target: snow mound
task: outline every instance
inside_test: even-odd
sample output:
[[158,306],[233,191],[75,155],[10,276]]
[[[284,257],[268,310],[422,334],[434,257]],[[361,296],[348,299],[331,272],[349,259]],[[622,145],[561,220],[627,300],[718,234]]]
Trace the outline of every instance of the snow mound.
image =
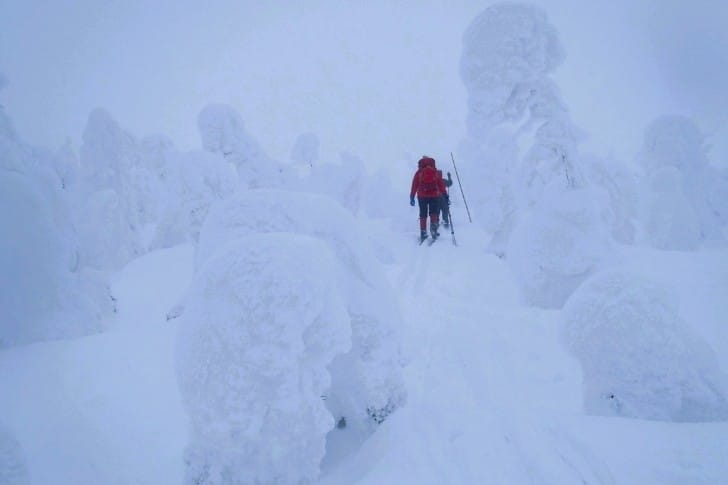
[[0,484],[7,485],[24,485],[30,483],[29,477],[22,450],[17,440],[7,429],[0,427]]
[[711,421],[728,419],[728,388],[710,347],[689,329],[679,316],[672,295],[663,288],[630,273],[618,271],[597,274],[574,293],[564,308],[565,334],[566,347],[580,360],[583,372],[584,407],[588,413],[670,421]]
[[206,262],[195,277],[179,329],[176,354],[179,385],[192,422],[192,438],[185,457],[187,468],[186,483],[202,484],[225,483],[297,483],[316,479],[325,448],[325,436],[335,424],[322,398],[330,384],[327,367],[335,356],[349,349],[350,330],[344,304],[337,290],[335,262],[326,245],[312,238],[289,234],[258,234],[234,240]]
[[527,304],[548,308],[561,308],[571,293],[587,278],[605,264],[610,251],[609,234],[603,220],[609,215],[605,213],[607,195],[594,188],[573,189],[562,191],[560,187],[552,187],[540,204],[527,213],[514,229],[509,240],[507,261],[515,274]]
[[374,423],[381,422],[405,401],[405,392],[402,378],[401,335],[402,322],[394,295],[381,266],[356,227],[354,218],[342,207],[330,198],[313,194],[271,190],[238,191],[234,196],[213,207],[202,229],[197,250],[197,266],[201,267],[208,259],[229,242],[252,233],[285,232],[311,236],[325,242],[337,259],[337,283],[345,299],[352,327],[352,349],[348,354],[338,357],[330,368],[333,376],[332,388],[327,397],[327,405],[338,420],[343,416],[348,424],[347,428],[365,435],[372,432]]

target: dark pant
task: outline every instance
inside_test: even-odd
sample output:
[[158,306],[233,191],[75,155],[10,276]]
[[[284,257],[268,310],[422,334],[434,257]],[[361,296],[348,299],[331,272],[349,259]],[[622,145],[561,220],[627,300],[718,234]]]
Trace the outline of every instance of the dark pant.
[[442,219],[444,224],[447,225],[449,224],[449,200],[448,196],[444,195],[440,197],[439,203],[439,207],[442,213]]
[[426,231],[426,223],[428,214],[430,218],[431,230],[437,229],[439,217],[438,218],[439,210],[439,197],[429,197],[425,198],[418,198],[420,217],[420,231]]

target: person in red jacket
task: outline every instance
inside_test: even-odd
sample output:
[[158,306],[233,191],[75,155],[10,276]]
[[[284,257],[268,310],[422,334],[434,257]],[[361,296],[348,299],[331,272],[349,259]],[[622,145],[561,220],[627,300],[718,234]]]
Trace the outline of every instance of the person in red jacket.
[[437,172],[434,159],[424,155],[418,162],[418,168],[413,177],[410,195],[410,205],[415,206],[415,196],[417,196],[419,207],[419,213],[420,237],[421,241],[427,238],[427,217],[429,214],[430,220],[430,232],[433,238],[438,237],[439,216],[440,202],[441,196],[447,192],[441,175]]

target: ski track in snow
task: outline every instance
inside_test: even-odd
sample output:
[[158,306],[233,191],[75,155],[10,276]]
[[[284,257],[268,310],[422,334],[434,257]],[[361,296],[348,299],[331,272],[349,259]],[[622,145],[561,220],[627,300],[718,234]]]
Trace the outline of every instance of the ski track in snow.
[[[414,246],[404,264],[391,268],[391,280],[398,291],[405,324],[405,351],[410,360],[406,371],[409,399],[407,406],[392,417],[362,449],[359,454],[321,480],[326,485],[341,483],[381,484],[496,483],[718,483],[728,470],[715,452],[706,454],[705,449],[720,449],[721,434],[728,430],[726,424],[675,424],[583,416],[581,409],[581,375],[578,363],[565,353],[559,338],[559,312],[523,308],[510,273],[503,261],[482,251],[487,236],[467,226],[458,237],[459,247],[453,246],[448,236],[430,246]],[[684,457],[676,463],[675,454]]]
[[[580,368],[565,352],[559,340],[559,312],[524,308],[505,262],[483,251],[485,235],[468,225],[457,233],[459,246],[453,246],[448,234],[431,246],[419,246],[407,236],[391,242],[401,245],[401,262],[388,267],[391,282],[398,293],[405,324],[403,335],[408,364],[404,372],[409,394],[407,405],[393,414],[356,454],[322,475],[322,485],[344,484],[621,483],[725,483],[728,467],[724,460],[728,423],[679,424],[587,416],[581,411]],[[175,321],[165,322],[165,314],[183,293],[192,276],[193,252],[189,245],[151,253],[131,263],[112,281],[119,312],[107,333],[80,339],[41,343],[0,352],[0,417],[20,442],[33,483],[144,484],[181,483],[183,473],[182,452],[187,442],[187,418],[181,405],[173,365]],[[692,256],[634,250],[632,258],[647,268],[651,261],[678,261],[688,284],[699,283],[701,271],[695,271]],[[726,279],[725,265],[712,266],[704,298],[686,302],[693,309],[710,300],[715,308],[724,308],[714,301]],[[710,324],[718,337],[724,330]]]

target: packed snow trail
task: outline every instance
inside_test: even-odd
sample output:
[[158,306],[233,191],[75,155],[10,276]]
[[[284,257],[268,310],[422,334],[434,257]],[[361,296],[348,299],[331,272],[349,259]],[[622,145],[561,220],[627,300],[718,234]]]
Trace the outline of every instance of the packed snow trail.
[[[584,416],[581,407],[581,374],[577,362],[567,355],[559,338],[559,312],[523,308],[515,284],[504,261],[483,251],[486,235],[469,226],[460,231],[457,248],[448,243],[403,248],[401,254],[407,254],[405,263],[392,268],[391,280],[398,293],[406,326],[404,337],[409,364],[406,373],[409,396],[407,406],[394,414],[352,460],[331,471],[324,470],[323,484],[344,483],[379,484],[410,483],[427,484],[450,483],[475,484],[488,483],[657,483],[669,480],[708,483],[728,470],[720,461],[718,450],[710,450],[707,470],[697,466],[712,440],[718,440],[720,429],[728,430],[728,426],[679,425]],[[670,436],[671,447],[643,437],[645,433],[654,436]],[[685,459],[678,463],[671,457],[677,453]]]
[[[555,327],[547,320],[530,324],[533,340],[526,336],[516,349],[503,332],[525,324],[519,313],[506,319],[502,309],[518,308],[518,296],[506,266],[496,257],[485,254],[474,244],[456,247],[446,241],[428,247],[418,247],[412,251],[409,261],[395,272],[393,285],[400,290],[400,302],[407,326],[405,330],[406,353],[411,360],[407,370],[409,397],[408,406],[392,418],[391,428],[381,434],[402,433],[390,455],[381,457],[394,465],[382,476],[372,475],[371,469],[366,476],[368,482],[447,483],[526,483],[543,481],[545,472],[538,467],[536,451],[543,447],[533,443],[534,436],[519,407],[525,396],[533,392],[531,385],[514,373],[525,366],[515,364],[521,358],[537,361],[542,351],[524,344],[541,341],[556,343]],[[574,408],[578,407],[578,397],[558,388],[559,373],[574,372],[573,363],[563,360],[554,370],[554,394],[572,398]],[[483,235],[469,230],[468,241],[482,240]],[[592,470],[579,471],[582,477],[593,478]],[[400,469],[401,476],[390,476],[394,469]]]

